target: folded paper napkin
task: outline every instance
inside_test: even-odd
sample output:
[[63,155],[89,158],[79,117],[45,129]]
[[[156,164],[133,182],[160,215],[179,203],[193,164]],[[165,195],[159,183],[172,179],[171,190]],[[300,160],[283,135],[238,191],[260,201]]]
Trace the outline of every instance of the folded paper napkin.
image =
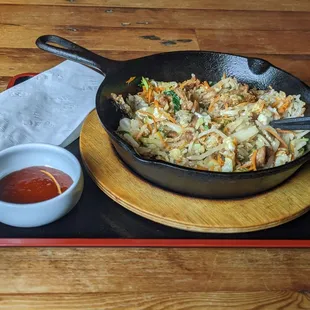
[[45,143],[57,145],[64,147],[76,139],[79,135],[81,126],[86,116],[95,106],[95,98],[97,90],[104,77],[95,71],[84,66],[70,61],[65,61],[60,64],[28,80],[5,91],[0,94],[0,151],[8,147],[19,144],[28,143]]

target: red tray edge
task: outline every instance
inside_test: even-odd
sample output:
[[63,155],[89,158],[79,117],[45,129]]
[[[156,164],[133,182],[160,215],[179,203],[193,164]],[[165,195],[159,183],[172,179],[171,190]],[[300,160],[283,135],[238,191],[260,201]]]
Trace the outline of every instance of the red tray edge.
[[[256,248],[260,247],[277,248],[310,248],[310,240],[258,240],[218,239],[131,239],[93,238],[0,238],[0,247],[78,247],[157,247],[180,247],[184,248],[189,247],[226,247],[230,248],[235,247],[239,247]],[[15,85],[16,80],[21,77],[38,75],[36,73],[24,73],[12,77],[9,81],[7,89]]]
[[15,76],[14,76],[10,79],[8,83],[7,88],[8,89],[14,86],[17,79],[23,77],[32,77],[38,74],[39,73],[21,73],[23,74],[19,74]]

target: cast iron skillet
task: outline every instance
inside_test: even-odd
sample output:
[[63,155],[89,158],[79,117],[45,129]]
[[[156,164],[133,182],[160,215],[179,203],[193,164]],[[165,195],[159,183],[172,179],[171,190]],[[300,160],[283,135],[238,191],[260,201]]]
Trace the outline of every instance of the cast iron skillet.
[[115,132],[122,114],[110,98],[111,93],[121,94],[125,96],[129,93],[138,93],[140,77],[127,86],[126,81],[133,76],[139,77],[143,76],[165,81],[182,81],[188,79],[193,72],[199,79],[216,82],[220,80],[224,72],[229,76],[235,76],[239,81],[264,90],[270,85],[277,90],[282,90],[289,94],[301,94],[302,100],[310,103],[310,88],[294,76],[272,65],[265,60],[215,52],[205,51],[186,51],[163,53],[126,61],[116,61],[104,58],[63,38],[52,35],[46,35],[38,38],[36,43],[39,48],[58,56],[78,62],[96,69],[106,77],[98,89],[96,100],[96,108],[99,118],[119,156],[135,172],[147,180],[166,189],[187,195],[212,198],[230,198],[243,197],[259,193],[275,187],[287,179],[310,158],[310,152],[294,161],[279,167],[252,172],[236,173],[226,173],[201,171],[183,167],[161,161],[144,159],[137,154],[134,149],[121,139]]

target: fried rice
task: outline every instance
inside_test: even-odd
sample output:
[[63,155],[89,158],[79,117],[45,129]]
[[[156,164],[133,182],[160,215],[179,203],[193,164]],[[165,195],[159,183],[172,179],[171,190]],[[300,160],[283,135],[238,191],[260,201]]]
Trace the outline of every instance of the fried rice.
[[[268,124],[273,120],[284,118],[304,116],[306,103],[301,100],[299,95],[287,95],[282,91],[276,91],[270,87],[265,90],[259,90],[238,82],[236,78],[223,76],[221,80],[216,83],[201,81],[193,74],[190,79],[182,82],[164,82],[142,77],[141,84],[141,91],[136,94],[130,94],[125,98],[121,95],[114,94],[110,95],[126,115],[120,120],[117,133],[144,158],[160,160],[178,165],[201,170],[223,172],[243,172],[271,168],[285,164],[303,155],[307,150],[308,139],[305,137],[309,131],[294,131],[274,129]],[[132,77],[128,82],[132,82],[136,77]]]

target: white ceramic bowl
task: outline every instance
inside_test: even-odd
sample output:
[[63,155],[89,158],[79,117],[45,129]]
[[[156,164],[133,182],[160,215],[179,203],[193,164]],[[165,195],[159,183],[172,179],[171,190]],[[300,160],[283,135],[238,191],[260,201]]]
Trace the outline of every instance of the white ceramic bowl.
[[47,144],[42,144],[33,143],[14,146],[6,149],[0,152],[0,179],[12,172],[31,166],[47,166],[61,170],[70,176],[74,183],[62,194],[51,199],[42,202],[25,204],[17,204],[0,201],[0,222],[13,226],[20,227],[36,227],[50,223],[60,218],[70,211],[78,202],[82,194],[84,182],[83,173],[79,162],[73,154],[66,150],[60,147]]

